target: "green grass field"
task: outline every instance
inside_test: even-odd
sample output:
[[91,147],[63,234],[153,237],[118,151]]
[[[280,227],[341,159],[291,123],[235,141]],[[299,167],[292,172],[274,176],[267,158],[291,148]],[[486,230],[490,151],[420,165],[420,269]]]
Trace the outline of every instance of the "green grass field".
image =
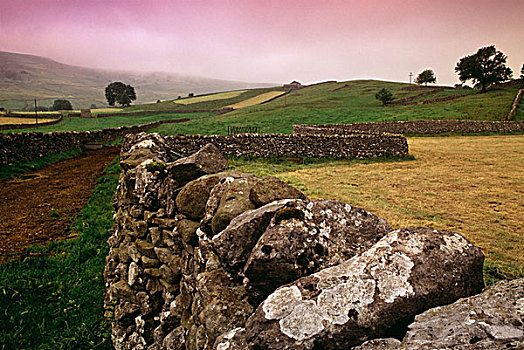
[[[483,94],[477,94],[475,89],[465,90],[445,89],[435,94],[417,99],[419,101],[452,95],[467,95],[455,100],[420,105],[400,106],[381,106],[374,96],[379,89],[385,87],[391,90],[397,99],[418,95],[426,90],[407,91],[401,89],[409,84],[372,81],[351,81],[347,82],[319,84],[307,87],[265,104],[253,106],[212,118],[203,121],[196,119],[190,122],[178,125],[163,125],[154,131],[167,134],[191,134],[195,133],[216,134],[226,134],[228,125],[260,127],[264,133],[292,133],[292,124],[322,124],[368,122],[400,120],[435,119],[496,120],[504,120],[518,91],[517,87],[495,89]],[[523,111],[519,110],[518,118],[522,118]]]

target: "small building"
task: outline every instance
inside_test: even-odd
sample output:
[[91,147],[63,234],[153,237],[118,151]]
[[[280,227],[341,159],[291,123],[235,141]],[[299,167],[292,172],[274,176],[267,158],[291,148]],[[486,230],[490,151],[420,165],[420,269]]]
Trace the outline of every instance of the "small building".
[[93,116],[90,109],[81,109],[81,114],[79,115],[83,118],[92,118]]
[[300,83],[296,81],[294,81],[288,84],[284,84],[283,87],[284,89],[291,90],[295,90],[303,88],[303,85]]

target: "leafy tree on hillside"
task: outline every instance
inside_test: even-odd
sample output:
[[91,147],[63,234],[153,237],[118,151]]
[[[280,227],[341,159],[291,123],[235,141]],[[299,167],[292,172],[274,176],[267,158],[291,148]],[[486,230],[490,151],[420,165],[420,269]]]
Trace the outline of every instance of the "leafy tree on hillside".
[[523,65],[520,72],[521,73],[520,78],[523,79],[524,79],[524,63]]
[[385,106],[393,100],[393,95],[388,89],[384,88],[381,89],[381,90],[376,93],[375,97],[376,99],[381,101],[383,105],[384,106]]
[[459,79],[463,82],[470,80],[481,86],[481,93],[485,92],[488,87],[493,84],[510,79],[512,75],[512,70],[505,65],[507,57],[492,45],[481,48],[475,54],[461,58],[454,70],[459,74]]
[[122,106],[129,106],[132,101],[136,100],[136,94],[134,88],[121,82],[113,82],[108,85],[105,89],[105,95],[109,105],[115,105],[116,102]]
[[63,99],[58,99],[53,102],[52,110],[56,110],[54,111],[61,110],[71,110],[73,109],[72,105],[69,100]]
[[419,84],[424,84],[427,86],[428,83],[436,83],[436,77],[432,69],[427,69],[418,74],[417,78],[415,79],[415,83]]

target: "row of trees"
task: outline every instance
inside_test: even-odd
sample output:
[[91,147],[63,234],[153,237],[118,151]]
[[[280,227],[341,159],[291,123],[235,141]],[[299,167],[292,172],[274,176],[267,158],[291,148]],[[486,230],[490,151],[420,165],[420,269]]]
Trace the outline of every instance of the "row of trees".
[[[497,83],[511,79],[513,72],[506,64],[507,57],[492,45],[486,47],[480,48],[475,54],[464,57],[460,59],[455,68],[460,80],[463,84],[470,80],[481,89],[480,92],[485,93],[489,87]],[[436,83],[436,77],[434,73],[431,69],[427,69],[418,74],[415,83],[420,84]],[[394,99],[392,93],[386,89],[381,89],[375,96],[376,99],[381,101],[384,106],[389,103]],[[520,72],[520,78],[524,80],[524,63]]]

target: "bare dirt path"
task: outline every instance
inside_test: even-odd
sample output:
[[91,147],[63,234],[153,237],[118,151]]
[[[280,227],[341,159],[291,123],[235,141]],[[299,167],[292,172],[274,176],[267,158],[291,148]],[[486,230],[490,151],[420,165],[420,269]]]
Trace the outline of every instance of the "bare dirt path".
[[20,256],[28,246],[36,244],[45,244],[55,240],[62,239],[71,235],[70,226],[75,216],[86,203],[96,183],[97,178],[101,172],[119,153],[119,147],[107,147],[101,150],[84,152],[78,156],[45,167],[35,172],[23,174],[26,179],[0,180],[0,263],[16,256]]

